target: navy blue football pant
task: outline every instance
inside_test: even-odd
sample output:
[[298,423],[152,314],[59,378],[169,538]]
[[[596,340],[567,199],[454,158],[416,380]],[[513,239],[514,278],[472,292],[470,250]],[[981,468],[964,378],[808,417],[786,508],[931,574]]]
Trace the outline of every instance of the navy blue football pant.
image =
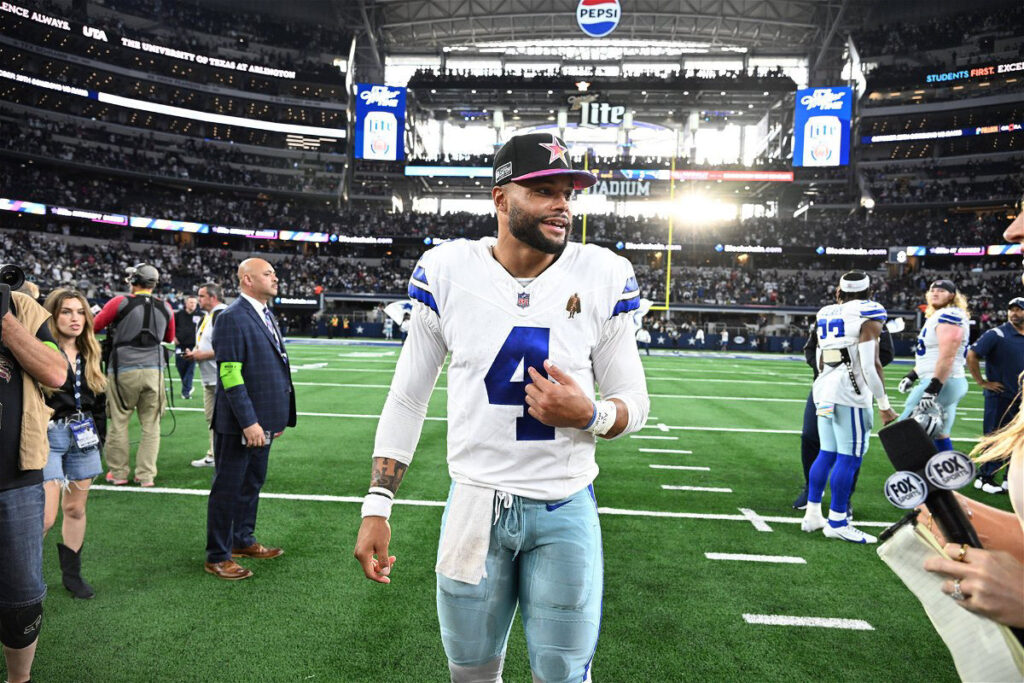
[[[1021,407],[1020,394],[1013,397],[1008,397],[1003,394],[991,395],[991,392],[986,391],[984,397],[984,413],[983,426],[984,434],[988,435],[1013,421],[1019,412]],[[1006,462],[997,460],[984,463],[979,467],[979,476],[983,479],[990,480]]]
[[[820,442],[818,434],[816,408],[813,398],[813,389],[808,396],[805,406],[801,436],[801,455],[806,488],[809,481],[811,467],[820,452]],[[858,467],[851,487],[850,494],[852,498],[860,471]]]

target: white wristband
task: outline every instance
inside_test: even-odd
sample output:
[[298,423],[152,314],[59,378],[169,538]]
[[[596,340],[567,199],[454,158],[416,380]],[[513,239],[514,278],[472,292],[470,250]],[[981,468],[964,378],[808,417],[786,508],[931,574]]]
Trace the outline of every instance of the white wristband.
[[883,395],[882,397],[876,399],[878,406],[879,410],[883,411],[890,410],[891,406],[890,401],[887,395]]
[[376,516],[382,517],[386,520],[389,519],[393,503],[393,498],[394,494],[389,490],[379,487],[371,487],[363,502],[361,510],[361,517]]
[[617,416],[617,408],[614,402],[607,400],[594,402],[594,414],[589,424],[583,430],[599,436],[606,434],[612,427],[615,423]]

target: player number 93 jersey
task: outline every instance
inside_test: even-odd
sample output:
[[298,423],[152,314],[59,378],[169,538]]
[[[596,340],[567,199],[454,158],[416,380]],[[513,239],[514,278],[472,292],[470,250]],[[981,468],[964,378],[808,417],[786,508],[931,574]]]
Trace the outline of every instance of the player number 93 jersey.
[[[872,394],[868,388],[860,362],[858,347],[863,323],[869,320],[885,323],[887,315],[885,310],[878,302],[857,299],[826,306],[820,309],[816,317],[817,357],[820,373],[813,386],[815,404],[826,403],[851,406],[871,406]],[[835,361],[843,352],[850,360],[849,367],[845,362],[834,365],[827,364],[829,360]]]
[[543,363],[546,358],[571,376],[588,396],[594,398],[595,375],[591,354],[605,336],[621,329],[636,350],[630,313],[639,306],[639,291],[630,262],[599,246],[569,243],[559,259],[525,287],[505,270],[492,255],[494,237],[476,241],[458,240],[435,247],[422,255],[410,281],[409,295],[430,307],[437,315],[441,335],[450,354],[447,389],[449,473],[455,481],[492,487],[531,498],[553,500],[564,498],[591,483],[597,474],[594,435],[578,429],[558,429],[543,424],[526,412],[525,393],[529,366],[546,376]]
[[938,326],[945,324],[959,326],[963,331],[963,337],[959,348],[954,356],[950,378],[966,377],[964,369],[969,340],[969,319],[965,311],[955,306],[946,306],[936,311],[926,321],[922,327],[916,342],[915,355],[915,372],[922,378],[933,375],[935,367],[939,357],[939,343],[937,331]]

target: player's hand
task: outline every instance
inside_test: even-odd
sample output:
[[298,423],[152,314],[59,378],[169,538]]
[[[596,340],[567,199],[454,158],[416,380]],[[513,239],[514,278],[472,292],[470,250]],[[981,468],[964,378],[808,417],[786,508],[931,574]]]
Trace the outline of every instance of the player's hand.
[[937,406],[936,396],[932,394],[924,393],[916,406],[922,412],[933,411]]
[[985,381],[979,385],[984,389],[996,393],[1002,393],[1005,388],[1003,384],[999,382],[995,381]]
[[547,426],[562,428],[584,428],[593,416],[593,403],[573,379],[548,360],[544,360],[544,366],[550,378],[546,378],[535,369],[529,366],[528,372],[532,380],[525,388],[528,413]]
[[879,411],[883,422],[883,425],[887,425],[897,419],[898,415],[895,411],[891,409]]
[[243,433],[246,442],[246,446],[250,448],[259,448],[267,445],[264,431],[261,425],[257,422],[243,429]]
[[389,577],[390,571],[396,560],[395,556],[388,556],[388,548],[391,536],[390,525],[384,517],[374,516],[368,516],[363,518],[358,534],[354,552],[354,556],[362,567],[366,578],[376,582],[387,584],[391,581]]
[[[999,623],[1013,627],[1024,627],[1024,566],[1008,553],[1001,551],[991,551],[970,547],[966,551],[961,562],[940,557],[928,557],[923,566],[927,571],[943,574],[951,578],[943,583],[942,591],[950,596],[954,591],[954,580],[959,579],[961,591],[966,598],[957,602],[961,607],[989,618]],[[949,543],[944,548],[945,552],[952,557],[959,556],[962,547],[958,544]]]
[[917,374],[912,371],[902,378],[899,383],[897,389],[901,394],[905,394],[909,393],[916,382],[918,378]]

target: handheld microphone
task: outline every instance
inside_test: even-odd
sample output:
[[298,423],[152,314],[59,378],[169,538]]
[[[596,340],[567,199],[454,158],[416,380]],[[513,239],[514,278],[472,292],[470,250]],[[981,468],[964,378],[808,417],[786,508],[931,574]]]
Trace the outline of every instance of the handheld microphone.
[[892,491],[885,491],[891,502],[898,504],[892,497],[902,491],[911,495],[917,492],[916,501],[906,507],[912,507],[922,502],[926,503],[943,534],[949,542],[982,548],[981,542],[950,489],[960,488],[973,478],[974,468],[967,456],[954,452],[943,452],[943,458],[934,459],[938,451],[919,423],[911,419],[904,419],[893,423],[879,430],[878,435],[889,459],[903,479],[886,485],[894,487]]

